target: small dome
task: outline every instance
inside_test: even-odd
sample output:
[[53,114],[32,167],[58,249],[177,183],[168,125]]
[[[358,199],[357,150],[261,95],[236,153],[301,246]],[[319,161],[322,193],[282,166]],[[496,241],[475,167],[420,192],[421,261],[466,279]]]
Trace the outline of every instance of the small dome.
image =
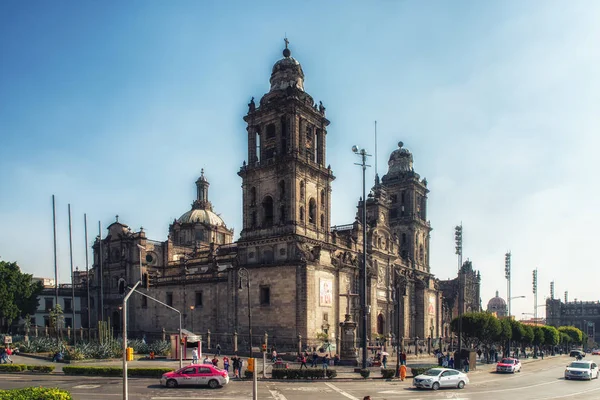
[[291,56],[291,52],[288,48],[288,42],[286,38],[286,47],[283,53],[284,58],[279,60],[274,64],[270,81],[271,86],[270,91],[281,90],[285,90],[290,87],[299,89],[299,90],[304,91],[304,74],[301,66],[299,62]]
[[389,159],[388,164],[388,174],[393,174],[399,172],[413,172],[413,157],[411,152],[407,149],[403,147],[403,142],[399,142],[398,145],[399,148],[392,152]]
[[496,296],[494,298],[490,299],[488,303],[487,308],[489,311],[496,310],[502,310],[506,309],[506,304],[505,300],[500,297],[498,292],[496,292]]
[[225,226],[224,222],[218,215],[211,211],[206,209],[192,209],[181,216],[176,222],[183,224],[188,223],[202,223],[213,226]]

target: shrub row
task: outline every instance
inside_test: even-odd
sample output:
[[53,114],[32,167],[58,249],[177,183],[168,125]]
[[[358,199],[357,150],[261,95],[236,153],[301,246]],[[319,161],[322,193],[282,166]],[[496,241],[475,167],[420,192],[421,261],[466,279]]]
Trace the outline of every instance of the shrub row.
[[[99,367],[77,366],[63,366],[63,372],[67,375],[77,375],[100,376],[106,376],[110,377],[117,376],[123,376],[123,372],[122,368],[116,367]],[[128,377],[147,377],[160,378],[165,373],[174,371],[172,368],[128,368]]]
[[0,400],[72,400],[72,397],[69,392],[56,388],[27,387],[27,388],[4,390],[0,390]]
[[385,379],[389,379],[394,378],[396,372],[395,369],[381,369],[381,373],[383,378]]
[[272,372],[272,379],[288,379],[292,380],[307,379],[320,379],[326,377],[330,379],[337,376],[337,371],[333,369],[329,369],[325,370],[321,369],[274,369]]
[[411,372],[413,377],[417,377],[416,376],[421,374],[432,368],[435,368],[439,366],[437,365],[429,365],[427,366],[411,367]]
[[55,368],[54,366],[36,365],[12,364],[0,364],[0,372],[18,372],[29,371],[49,373],[53,371]]

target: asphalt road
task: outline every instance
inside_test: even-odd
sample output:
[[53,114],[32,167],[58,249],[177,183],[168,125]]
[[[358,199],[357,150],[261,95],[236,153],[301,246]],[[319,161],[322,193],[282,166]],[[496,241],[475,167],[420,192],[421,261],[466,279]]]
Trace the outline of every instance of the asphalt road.
[[[414,400],[437,399],[472,400],[506,400],[589,399],[600,399],[600,381],[564,381],[563,376],[564,367],[571,359],[566,356],[560,356],[523,363],[523,372],[512,375],[500,375],[483,368],[469,374],[471,383],[464,390],[452,389],[443,389],[436,392],[411,389],[411,379],[404,382],[373,379],[365,380],[346,380],[289,382],[259,381],[259,399],[288,400],[300,400],[307,399],[362,400],[363,396],[370,395],[372,399],[385,400]],[[72,377],[59,374],[43,375],[2,374],[0,378],[0,388],[13,388],[31,386],[59,387],[69,390],[75,399],[88,400],[122,398],[122,378]],[[251,399],[251,382],[243,381],[232,381],[226,387],[214,390],[206,388],[190,388],[168,389],[160,387],[157,379],[142,379],[130,378],[129,383],[129,399],[134,400],[240,400]],[[600,357],[594,356],[594,361],[599,362]]]

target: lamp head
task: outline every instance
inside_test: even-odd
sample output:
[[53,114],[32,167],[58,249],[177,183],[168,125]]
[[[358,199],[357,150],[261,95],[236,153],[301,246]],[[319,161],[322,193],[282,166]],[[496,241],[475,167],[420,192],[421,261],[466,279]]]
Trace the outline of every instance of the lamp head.
[[358,146],[354,145],[352,146],[352,150],[354,153],[358,153],[359,149]]

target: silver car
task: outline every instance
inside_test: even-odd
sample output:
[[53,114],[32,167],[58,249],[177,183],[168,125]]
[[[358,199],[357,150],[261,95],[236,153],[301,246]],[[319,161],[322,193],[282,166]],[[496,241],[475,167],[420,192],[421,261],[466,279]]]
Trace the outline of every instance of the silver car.
[[417,388],[426,388],[434,390],[438,390],[440,388],[457,388],[462,389],[465,385],[469,383],[469,377],[464,373],[454,369],[444,368],[433,368],[420,375],[416,376],[413,381],[413,385]]
[[598,366],[595,362],[591,361],[574,361],[567,365],[565,370],[564,375],[565,380],[574,379],[583,379],[587,380],[598,379],[599,375],[599,371]]

